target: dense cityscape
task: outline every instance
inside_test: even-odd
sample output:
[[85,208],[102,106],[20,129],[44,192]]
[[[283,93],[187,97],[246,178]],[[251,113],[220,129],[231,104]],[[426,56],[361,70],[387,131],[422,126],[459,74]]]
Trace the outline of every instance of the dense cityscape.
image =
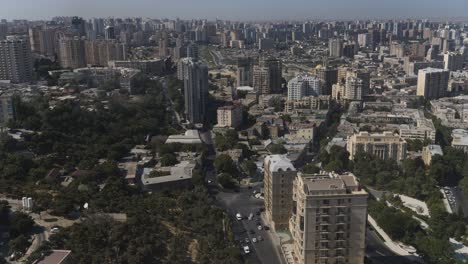
[[246,21],[215,19],[161,19],[134,17],[87,18],[76,16],[61,16],[43,20],[0,19],[0,263],[62,264],[69,263],[152,263],[175,264],[195,263],[252,264],[412,264],[459,264],[468,262],[468,19],[402,19]]

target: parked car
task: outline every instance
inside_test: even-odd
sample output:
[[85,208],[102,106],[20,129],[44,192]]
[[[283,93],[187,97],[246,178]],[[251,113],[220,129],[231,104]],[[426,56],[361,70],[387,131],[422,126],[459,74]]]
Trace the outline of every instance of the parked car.
[[262,230],[262,228],[263,230],[262,225],[258,225],[257,228],[258,230]]
[[250,239],[249,238],[245,238],[244,242],[245,240],[245,243],[250,243]]
[[253,237],[255,238],[252,238],[252,242],[255,243],[257,243],[257,238]]
[[263,237],[262,236],[258,236],[257,239],[259,241],[263,241]]

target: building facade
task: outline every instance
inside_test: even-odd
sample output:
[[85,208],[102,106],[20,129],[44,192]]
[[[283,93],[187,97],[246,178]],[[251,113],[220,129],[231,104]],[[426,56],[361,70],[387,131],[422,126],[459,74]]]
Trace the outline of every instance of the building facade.
[[356,133],[348,138],[347,150],[350,154],[349,159],[354,160],[357,153],[364,152],[378,157],[385,160],[389,159],[393,159],[397,161],[401,161],[405,159],[407,154],[407,144],[405,140],[401,138],[398,134],[393,134],[395,133],[387,131],[382,133],[376,133],[362,132]]
[[289,228],[293,238],[293,259],[295,264],[337,263],[364,264],[367,211],[367,202],[368,194],[360,185],[355,176],[351,173],[339,175],[335,174],[305,175],[298,173],[294,180],[292,213],[289,223]]
[[436,99],[445,96],[448,89],[448,84],[450,75],[449,71],[441,69],[429,68],[419,70],[418,74],[417,89],[417,95],[422,96],[427,99]]
[[33,66],[31,53],[31,49],[29,41],[27,37],[15,36],[9,36],[4,40],[0,40],[0,80],[7,80],[13,83],[20,83],[31,82],[33,75]]
[[185,114],[187,121],[193,124],[203,124],[205,120],[207,98],[208,94],[208,67],[201,63],[190,58],[184,58],[179,65],[183,68],[184,93],[185,105]]
[[59,40],[59,59],[60,65],[64,68],[72,68],[72,69],[85,67],[86,64],[85,49],[85,41],[77,36],[72,38],[64,38]]
[[265,158],[264,163],[264,192],[266,217],[271,226],[275,230],[283,230],[288,228],[288,224],[292,208],[292,201],[293,181],[297,173],[295,168],[289,159],[284,155],[270,155]]
[[237,105],[233,105],[231,106],[227,106],[219,107],[217,110],[217,127],[226,127],[235,128],[242,124],[242,107]]

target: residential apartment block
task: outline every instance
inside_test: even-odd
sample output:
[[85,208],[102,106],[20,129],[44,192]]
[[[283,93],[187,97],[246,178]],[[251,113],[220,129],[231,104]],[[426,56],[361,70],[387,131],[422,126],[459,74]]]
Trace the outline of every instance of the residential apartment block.
[[342,175],[334,174],[307,175],[299,173],[293,182],[293,201],[292,214],[289,224],[289,228],[293,238],[293,258],[295,264],[336,263],[363,264],[365,255],[365,242],[367,211],[367,192],[362,189],[356,177],[352,173]]

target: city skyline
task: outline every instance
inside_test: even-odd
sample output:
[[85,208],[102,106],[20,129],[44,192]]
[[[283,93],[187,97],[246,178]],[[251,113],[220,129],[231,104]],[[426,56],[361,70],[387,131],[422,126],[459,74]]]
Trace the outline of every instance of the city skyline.
[[[409,2],[402,0],[377,2],[369,0],[346,1],[342,0],[318,1],[293,0],[286,3],[278,1],[258,0],[251,1],[241,0],[235,2],[206,0],[195,1],[183,0],[177,0],[169,2],[144,0],[124,1],[118,1],[102,0],[98,2],[88,0],[76,1],[42,0],[38,1],[28,0],[19,0],[14,4],[3,4],[7,6],[0,11],[0,18],[9,19],[46,19],[56,16],[81,16],[86,18],[97,17],[129,17],[170,18],[193,19],[191,18],[242,20],[256,21],[271,20],[355,19],[371,19],[375,18],[388,19],[421,18],[467,18],[466,11],[468,7],[468,1],[460,0],[451,0],[445,1],[443,7],[438,1],[432,0],[427,1],[417,0]],[[259,10],[263,10],[259,15]]]

